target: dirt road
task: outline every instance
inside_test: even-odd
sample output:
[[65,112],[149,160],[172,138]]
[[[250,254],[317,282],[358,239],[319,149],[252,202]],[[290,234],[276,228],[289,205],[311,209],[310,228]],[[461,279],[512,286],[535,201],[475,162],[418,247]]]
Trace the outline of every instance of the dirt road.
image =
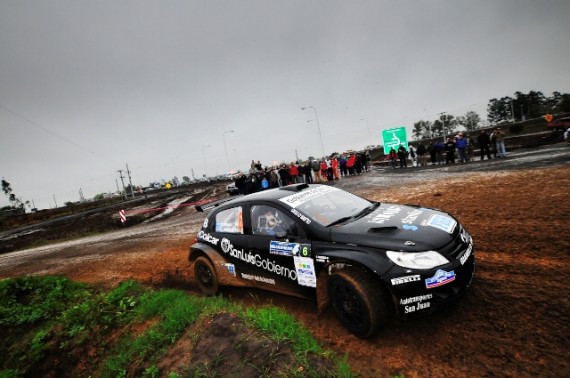
[[[508,158],[481,162],[477,161],[462,165],[373,171],[360,176],[341,179],[336,185],[373,200],[419,204],[453,213],[471,233],[475,243],[477,270],[471,290],[464,298],[449,309],[426,318],[391,325],[372,340],[361,340],[347,333],[330,310],[318,317],[313,303],[269,293],[240,289],[224,289],[224,295],[236,301],[253,305],[271,303],[284,308],[303,322],[322,343],[342,355],[346,354],[355,371],[365,377],[380,377],[403,374],[407,377],[467,376],[472,377],[496,376],[519,377],[544,376],[570,376],[569,329],[570,315],[570,239],[568,235],[570,172],[570,147],[559,145],[543,151],[523,151]],[[120,230],[58,244],[0,255],[0,278],[29,274],[62,274],[77,280],[112,286],[125,279],[133,278],[157,287],[176,287],[197,293],[187,261],[187,251],[204,217],[190,207],[182,207],[165,217]]]

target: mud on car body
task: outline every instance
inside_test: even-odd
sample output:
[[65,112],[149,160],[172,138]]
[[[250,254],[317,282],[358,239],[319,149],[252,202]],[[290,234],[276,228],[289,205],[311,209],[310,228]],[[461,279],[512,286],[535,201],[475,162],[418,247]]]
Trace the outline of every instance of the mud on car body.
[[452,215],[433,209],[417,206],[372,202],[332,186],[298,184],[213,203],[197,208],[204,211],[210,210],[194,244],[190,247],[189,260],[193,265],[196,281],[200,289],[207,295],[216,295],[221,286],[254,287],[314,300],[320,312],[330,304],[345,327],[357,336],[365,338],[375,334],[393,313],[405,317],[430,312],[462,295],[471,284],[475,269],[473,241],[466,229]]

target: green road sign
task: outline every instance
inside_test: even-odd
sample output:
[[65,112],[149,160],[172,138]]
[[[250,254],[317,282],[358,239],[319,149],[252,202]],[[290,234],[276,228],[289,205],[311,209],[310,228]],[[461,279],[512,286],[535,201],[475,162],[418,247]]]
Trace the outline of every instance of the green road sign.
[[406,130],[404,126],[395,128],[384,130],[382,132],[384,151],[387,155],[393,146],[396,152],[401,143],[407,150],[408,148],[408,143],[406,135]]

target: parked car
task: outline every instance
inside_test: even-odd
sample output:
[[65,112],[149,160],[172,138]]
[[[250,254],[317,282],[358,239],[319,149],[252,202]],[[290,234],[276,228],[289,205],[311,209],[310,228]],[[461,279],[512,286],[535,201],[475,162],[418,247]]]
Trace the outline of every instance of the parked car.
[[196,283],[204,294],[216,295],[222,286],[253,287],[315,300],[320,312],[330,303],[344,326],[355,335],[365,338],[375,335],[393,313],[403,317],[431,312],[464,294],[472,282],[475,269],[475,262],[472,238],[465,228],[451,215],[437,210],[418,206],[373,202],[332,186],[297,184],[238,197],[226,199],[196,207],[200,211],[210,211],[189,252],[189,260],[193,266]]
[[234,182],[232,182],[226,186],[226,192],[231,195],[235,195],[239,194],[239,191]]
[[547,124],[548,128],[553,130],[566,131],[569,127],[570,129],[570,117],[563,117],[565,118],[560,118],[552,121]]

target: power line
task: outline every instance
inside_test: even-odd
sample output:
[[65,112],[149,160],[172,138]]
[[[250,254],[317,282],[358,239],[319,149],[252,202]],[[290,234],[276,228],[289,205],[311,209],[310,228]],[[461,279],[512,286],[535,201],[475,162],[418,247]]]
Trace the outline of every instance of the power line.
[[0,108],[1,108],[19,118],[25,121],[33,126],[42,130],[70,144],[99,158],[115,164],[115,162],[97,154],[94,152],[84,147],[61,135],[47,128],[12,110],[0,104]]

